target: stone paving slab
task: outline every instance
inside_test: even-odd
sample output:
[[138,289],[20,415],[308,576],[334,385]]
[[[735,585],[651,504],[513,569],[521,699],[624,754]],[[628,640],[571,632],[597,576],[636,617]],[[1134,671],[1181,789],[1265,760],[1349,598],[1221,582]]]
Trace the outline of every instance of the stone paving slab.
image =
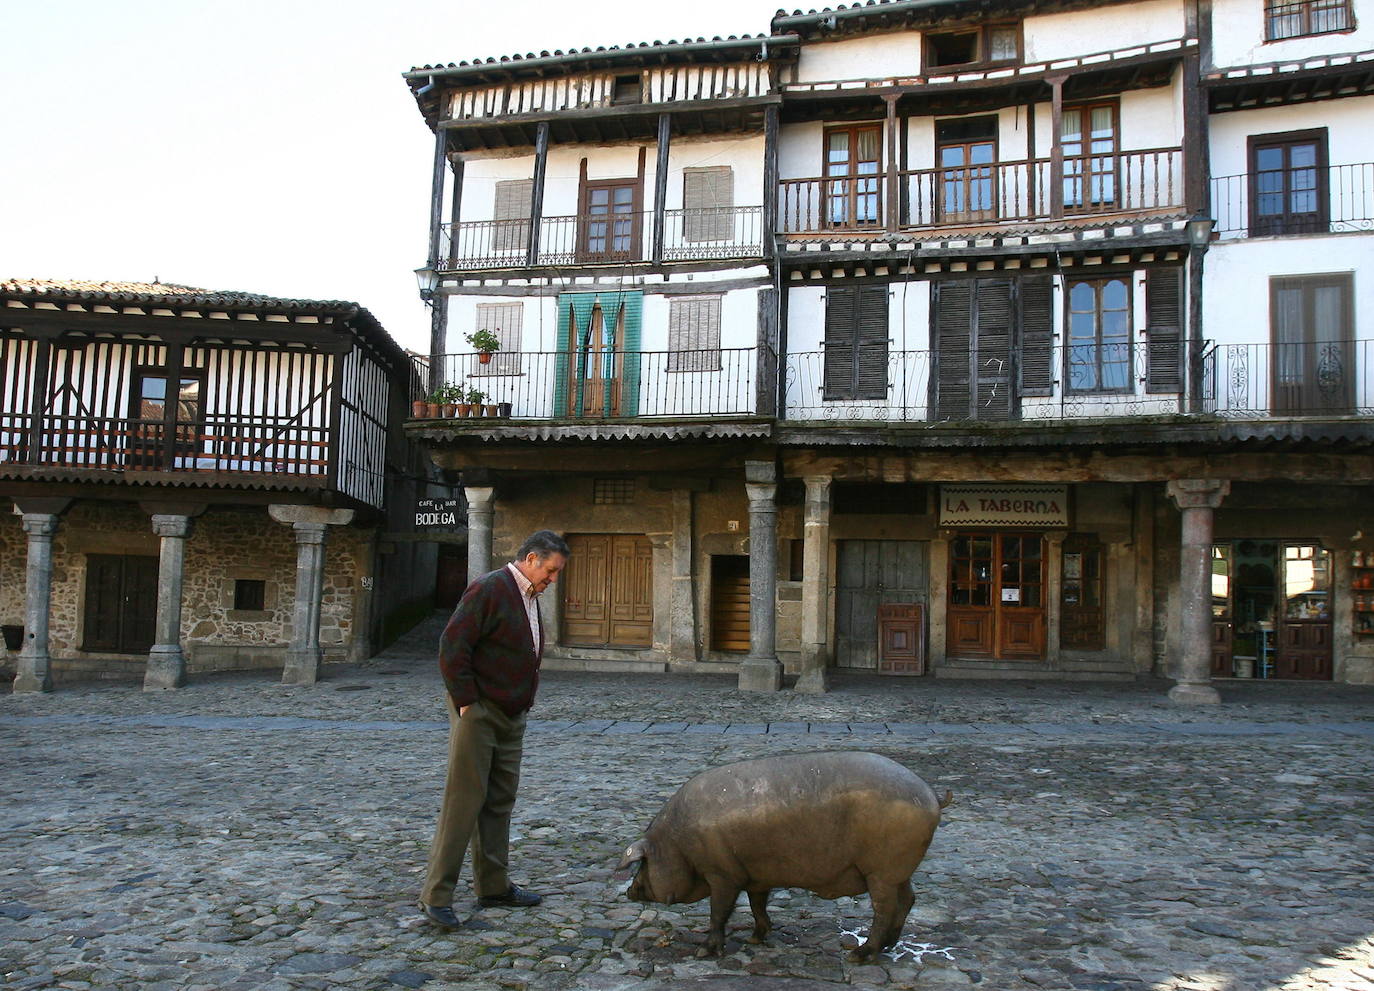
[[[433,658],[410,641],[371,663],[332,671],[312,689],[287,689],[262,676],[207,677],[180,691],[144,694],[135,686],[82,686],[45,696],[0,696],[0,837],[0,986],[28,991],[373,991],[388,988],[565,991],[828,991],[840,987],[999,991],[1299,991],[1374,988],[1374,747],[1374,691],[1358,686],[1222,685],[1223,706],[1191,711],[1166,702],[1166,683],[1041,685],[836,676],[828,696],[744,695],[719,676],[629,676],[546,671],[530,731],[512,839],[514,879],[546,895],[536,910],[476,910],[464,877],[458,906],[472,921],[451,935],[431,929],[413,909],[443,782],[448,722]],[[917,901],[896,950],[865,966],[845,956],[869,924],[867,898],[822,899],[801,890],[774,891],[769,904],[776,931],[767,945],[750,945],[747,909],[736,911],[721,959],[699,959],[708,906],[631,904],[613,867],[671,792],[700,767],[783,752],[867,748],[910,766],[953,800],[915,881]]]

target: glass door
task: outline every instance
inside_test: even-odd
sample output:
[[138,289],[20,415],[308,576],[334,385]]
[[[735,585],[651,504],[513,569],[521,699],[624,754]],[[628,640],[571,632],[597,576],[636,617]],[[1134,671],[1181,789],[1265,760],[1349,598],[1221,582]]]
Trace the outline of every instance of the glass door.
[[827,221],[830,227],[875,227],[881,225],[881,125],[873,124],[830,129],[826,133],[824,193]]
[[1046,634],[1044,595],[1045,580],[1044,541],[1040,534],[1005,533],[1001,534],[960,534],[951,543],[947,638],[950,654],[1017,660],[1038,660],[1044,657]]

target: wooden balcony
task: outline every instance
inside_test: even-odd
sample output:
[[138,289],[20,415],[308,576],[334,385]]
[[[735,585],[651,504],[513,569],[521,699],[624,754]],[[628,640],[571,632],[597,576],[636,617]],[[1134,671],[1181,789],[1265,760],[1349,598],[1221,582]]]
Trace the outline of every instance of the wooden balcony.
[[530,220],[492,220],[443,225],[441,243],[448,254],[440,262],[444,271],[504,269],[540,266],[567,266],[748,258],[763,256],[763,210],[761,205],[699,209],[677,209],[664,211],[661,258],[654,259],[654,216],[651,211],[545,217],[540,220],[538,242],[532,246]]
[[885,174],[781,180],[779,184],[779,232],[783,234],[898,232],[1050,222],[1065,218],[1117,215],[1143,215],[1178,212],[1184,208],[1182,153],[1180,147],[1137,151],[1001,162],[979,165],[900,171],[896,177],[897,209],[889,210],[889,176]]

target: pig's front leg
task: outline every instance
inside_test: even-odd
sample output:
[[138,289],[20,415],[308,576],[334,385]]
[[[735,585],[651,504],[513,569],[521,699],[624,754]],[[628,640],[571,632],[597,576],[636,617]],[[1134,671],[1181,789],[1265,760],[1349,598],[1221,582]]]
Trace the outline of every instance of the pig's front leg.
[[771,931],[771,921],[767,913],[766,902],[771,890],[765,889],[757,891],[748,891],[749,904],[755,921],[755,925],[752,939],[753,943],[763,943]]
[[699,955],[703,956],[712,955],[719,956],[723,954],[725,926],[734,908],[741,889],[736,885],[720,877],[708,877],[707,881],[710,888],[710,926],[705,946]]

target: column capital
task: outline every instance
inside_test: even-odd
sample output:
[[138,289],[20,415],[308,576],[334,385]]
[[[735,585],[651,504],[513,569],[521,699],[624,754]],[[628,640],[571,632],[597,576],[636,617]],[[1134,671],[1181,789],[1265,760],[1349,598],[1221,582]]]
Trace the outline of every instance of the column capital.
[[771,483],[762,483],[746,482],[746,489],[750,505],[750,512],[776,512],[775,501],[777,486]]
[[1230,491],[1230,480],[1212,479],[1177,479],[1167,482],[1166,492],[1179,509],[1195,509],[1200,508],[1217,509]]
[[273,504],[268,506],[269,516],[277,522],[288,525],[303,523],[340,526],[351,523],[356,511],[348,509],[335,509],[297,504]]
[[324,542],[327,524],[315,522],[296,522],[292,524],[296,537],[297,544],[319,544]]
[[464,486],[463,492],[468,503],[469,512],[475,511],[490,511],[495,490],[493,486],[485,485],[481,486]]
[[777,464],[772,461],[745,461],[744,465],[745,473],[745,479],[747,483],[777,483]]
[[667,548],[670,544],[672,539],[672,534],[668,532],[661,532],[659,533],[648,533],[645,535],[650,542],[652,547],[659,549]]
[[39,513],[23,513],[21,517],[23,530],[31,537],[52,537],[58,529],[60,518],[57,514]]
[[191,521],[189,517],[183,515],[153,514],[151,518],[153,532],[159,537],[178,537],[183,538],[189,535],[191,527]]

